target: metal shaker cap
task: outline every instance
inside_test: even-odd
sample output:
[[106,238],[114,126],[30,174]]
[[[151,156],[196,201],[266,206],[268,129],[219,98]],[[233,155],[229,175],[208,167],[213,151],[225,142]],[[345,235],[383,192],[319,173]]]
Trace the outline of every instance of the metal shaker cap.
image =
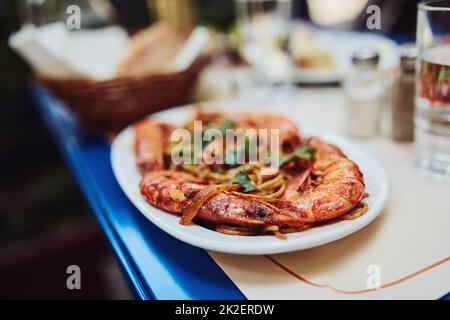
[[417,58],[419,54],[419,50],[418,49],[414,43],[408,43],[403,45],[402,45],[400,49],[401,51],[401,68],[404,70],[415,70],[415,66]]
[[361,48],[354,52],[353,56],[352,57],[352,62],[354,66],[363,67],[372,67],[374,68],[378,66],[380,60],[380,56],[378,52],[375,50],[371,48]]

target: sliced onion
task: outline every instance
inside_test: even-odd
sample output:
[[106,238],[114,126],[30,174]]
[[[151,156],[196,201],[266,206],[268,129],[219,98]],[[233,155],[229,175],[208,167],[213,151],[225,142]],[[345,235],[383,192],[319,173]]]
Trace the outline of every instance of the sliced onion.
[[367,204],[363,202],[360,202],[353,210],[346,214],[341,216],[340,219],[343,220],[355,220],[366,214],[368,212],[369,208]]
[[187,207],[186,207],[180,220],[180,224],[185,225],[189,225],[195,217],[201,208],[209,199],[218,194],[228,191],[237,191],[241,187],[238,183],[233,185],[225,185],[221,186],[215,185],[208,186],[204,189],[197,193]]
[[310,175],[311,173],[311,169],[306,169],[299,177],[299,181],[297,183],[298,186],[297,189],[298,190],[303,186]]

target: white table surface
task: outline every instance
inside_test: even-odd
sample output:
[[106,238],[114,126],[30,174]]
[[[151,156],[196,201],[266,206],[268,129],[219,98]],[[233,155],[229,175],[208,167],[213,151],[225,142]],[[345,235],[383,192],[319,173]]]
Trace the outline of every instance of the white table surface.
[[[410,298],[437,299],[447,294],[450,288],[450,185],[434,181],[422,174],[414,164],[414,149],[412,144],[398,144],[384,137],[367,140],[348,138],[353,143],[379,161],[387,173],[390,183],[390,193],[387,205],[380,217],[368,227],[349,237],[321,247],[294,253],[272,256],[248,257],[214,253],[209,253],[247,297],[253,299],[283,298],[288,299],[305,299],[316,298],[333,299]],[[263,107],[264,103],[274,106],[277,113],[318,129],[343,135],[345,98],[342,89],[337,88],[300,88],[288,97],[278,97],[262,92],[251,92],[239,99],[259,101]],[[380,266],[383,290],[357,293],[366,289],[367,269],[371,265]],[[270,260],[275,260],[286,268],[308,280],[300,281]]]

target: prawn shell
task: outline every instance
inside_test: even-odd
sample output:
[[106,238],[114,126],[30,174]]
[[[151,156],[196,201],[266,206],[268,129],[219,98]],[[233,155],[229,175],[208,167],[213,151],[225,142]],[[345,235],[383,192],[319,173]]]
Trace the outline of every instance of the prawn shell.
[[[269,203],[262,200],[241,196],[235,193],[224,192],[213,196],[206,201],[196,214],[194,220],[212,225],[229,225],[259,228],[276,225],[280,227],[297,228],[312,224],[322,223],[340,217],[355,208],[362,199],[365,192],[364,178],[358,166],[346,157],[341,150],[316,138],[311,138],[305,142],[315,150],[310,169],[306,172],[301,170],[287,183],[286,190],[280,199]],[[137,156],[137,163],[143,175],[140,185],[141,192],[150,204],[167,212],[180,215],[188,208],[196,194],[208,187],[208,182],[184,172],[164,169],[163,153],[173,126],[149,120],[144,120],[136,125],[135,149]],[[208,121],[229,118],[237,122],[237,127],[275,128],[279,127],[283,128],[281,138],[292,146],[298,146],[300,142],[297,127],[290,121],[274,116],[264,116],[241,113],[235,114],[216,114],[198,113],[197,119]],[[182,192],[184,196],[174,197],[172,191]],[[306,183],[314,177],[313,183]]]

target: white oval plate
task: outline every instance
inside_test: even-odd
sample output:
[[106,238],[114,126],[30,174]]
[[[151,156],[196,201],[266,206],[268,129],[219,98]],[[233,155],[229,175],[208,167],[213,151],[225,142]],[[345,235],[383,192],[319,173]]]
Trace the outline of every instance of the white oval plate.
[[[194,224],[187,226],[179,225],[179,217],[158,209],[150,205],[142,196],[139,189],[140,175],[135,165],[135,157],[133,149],[134,135],[134,128],[130,126],[117,136],[112,144],[111,159],[114,173],[122,189],[133,204],[154,224],[169,234],[182,241],[204,249],[234,254],[257,255],[282,253],[306,249],[322,245],[345,237],[365,227],[378,216],[386,202],[388,193],[388,182],[385,172],[377,162],[349,144],[341,138],[328,134],[321,134],[312,130],[302,130],[304,136],[316,135],[324,140],[341,148],[348,157],[359,165],[365,177],[366,189],[370,196],[366,201],[369,206],[369,212],[360,218],[353,221],[341,221],[313,228],[304,232],[289,234],[287,240],[281,240],[273,236],[263,236],[249,237],[225,235]],[[153,114],[153,118],[180,126],[193,116],[194,112],[193,106],[185,106]],[[227,102],[229,103],[215,103],[209,106],[205,105],[209,110],[216,108],[229,111],[235,108],[241,111],[245,109],[257,113],[255,106]]]
[[316,84],[342,81],[349,70],[351,66],[352,55],[357,50],[363,48],[371,48],[377,51],[380,55],[380,60],[379,64],[380,70],[386,71],[395,68],[400,63],[400,53],[399,46],[394,42],[388,38],[380,35],[360,32],[322,30],[321,30],[313,30],[317,42],[321,44],[329,53],[334,58],[335,66],[329,69],[316,69],[296,68],[295,79],[300,83],[309,83]]

